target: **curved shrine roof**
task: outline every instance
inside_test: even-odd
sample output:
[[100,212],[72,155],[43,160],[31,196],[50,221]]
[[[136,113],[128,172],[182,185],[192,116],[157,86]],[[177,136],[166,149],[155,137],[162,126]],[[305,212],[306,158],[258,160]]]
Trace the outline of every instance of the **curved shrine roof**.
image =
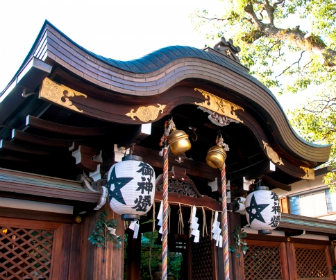
[[[322,146],[307,142],[297,135],[290,125],[279,103],[270,90],[259,81],[248,73],[244,67],[229,58],[192,47],[180,46],[173,46],[160,49],[141,58],[129,61],[122,61],[103,57],[85,49],[74,42],[46,20],[30,52],[12,81],[13,82],[33,56],[52,64],[55,62],[85,80],[105,89],[127,95],[142,96],[150,96],[163,93],[176,84],[184,79],[191,78],[207,80],[228,89],[255,104],[256,110],[271,117],[282,138],[286,139],[286,146],[300,157],[313,162],[327,162],[329,156],[330,146]],[[5,93],[6,88],[0,96]]]

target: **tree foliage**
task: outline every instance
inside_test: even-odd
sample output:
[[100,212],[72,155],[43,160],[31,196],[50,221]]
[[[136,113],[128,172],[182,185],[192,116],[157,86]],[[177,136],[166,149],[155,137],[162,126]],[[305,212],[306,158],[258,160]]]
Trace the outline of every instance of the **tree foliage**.
[[[302,107],[288,113],[291,120],[291,124],[298,130],[299,134],[303,136],[307,141],[322,144],[332,143],[330,157],[328,164],[335,168],[336,166],[336,91],[335,86],[331,83],[327,83],[324,85],[328,88],[322,88],[320,93],[316,96],[308,100],[307,104]],[[324,178],[325,183],[331,187],[331,192],[336,192],[336,174],[331,172]]]
[[[304,91],[311,97],[309,102],[289,115],[292,120],[292,124],[303,138],[311,142],[322,144],[332,143],[332,148],[330,164],[336,167],[336,132],[335,128],[336,118],[335,112],[336,88],[336,0],[223,0],[221,10],[214,11],[208,10],[197,10],[192,16],[195,28],[201,30],[206,29],[208,40],[216,40],[220,37],[232,38],[234,43],[242,49],[239,55],[243,64],[250,69],[250,73],[274,91],[280,93],[288,92],[295,93]],[[335,175],[330,174],[324,179],[329,185],[336,180]]]
[[[218,13],[209,10],[197,11],[191,16],[196,28],[200,30],[207,26],[211,25],[206,38],[211,39],[222,37],[231,37],[236,44],[240,46],[241,50],[240,54],[242,63],[249,68],[251,72],[268,87],[277,88],[280,92],[287,91],[294,92],[307,89],[310,84],[318,85],[331,80],[335,81],[336,65],[336,25],[334,19],[336,15],[336,0],[295,0],[289,1],[281,0],[272,2],[267,0],[223,0],[223,9]],[[291,79],[283,79],[284,75],[291,76]]]

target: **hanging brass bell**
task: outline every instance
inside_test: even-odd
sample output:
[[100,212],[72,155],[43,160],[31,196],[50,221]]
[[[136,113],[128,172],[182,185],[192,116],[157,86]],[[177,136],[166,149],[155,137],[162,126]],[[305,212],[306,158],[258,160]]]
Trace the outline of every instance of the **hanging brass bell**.
[[208,150],[206,158],[206,162],[210,167],[215,168],[221,169],[223,166],[227,157],[226,150],[225,152],[224,148],[218,145],[214,145],[216,146],[213,146]]
[[176,130],[174,127],[171,133],[168,137],[168,144],[170,147],[170,151],[175,155],[179,155],[184,153],[190,149],[191,148],[191,144],[189,140],[188,136],[184,131],[180,130]]

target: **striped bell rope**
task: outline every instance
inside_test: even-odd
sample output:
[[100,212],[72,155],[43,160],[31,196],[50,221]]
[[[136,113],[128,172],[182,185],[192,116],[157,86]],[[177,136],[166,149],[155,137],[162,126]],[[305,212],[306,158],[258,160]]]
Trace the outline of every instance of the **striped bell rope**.
[[227,207],[226,186],[226,169],[225,162],[221,170],[221,180],[222,200],[222,220],[223,234],[222,232],[223,240],[223,244],[224,264],[224,270],[225,280],[230,280],[229,269],[229,257],[228,236],[228,228],[227,211]]
[[163,215],[162,246],[162,280],[167,280],[167,259],[168,249],[167,245],[168,241],[168,147],[165,147],[163,151],[164,164],[163,171]]

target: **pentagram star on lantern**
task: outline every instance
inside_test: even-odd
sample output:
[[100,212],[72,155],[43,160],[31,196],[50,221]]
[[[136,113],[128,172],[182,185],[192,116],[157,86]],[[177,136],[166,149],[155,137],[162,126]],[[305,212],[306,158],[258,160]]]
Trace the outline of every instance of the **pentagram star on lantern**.
[[[126,204],[123,197],[121,192],[121,188],[122,188],[130,182],[130,181],[135,178],[129,177],[121,177],[117,178],[116,176],[115,169],[114,167],[111,173],[110,178],[108,182],[108,194],[111,200],[114,198],[116,200],[122,204],[126,205]],[[111,187],[113,185],[114,185],[114,189],[112,192]]]
[[[249,224],[251,224],[252,223],[254,219],[256,219],[260,221],[265,223],[265,221],[261,213],[269,204],[259,204],[259,206],[256,202],[255,196],[253,195],[251,199],[250,206],[248,207],[246,207],[246,211],[249,215]],[[254,210],[256,211],[253,211]]]

